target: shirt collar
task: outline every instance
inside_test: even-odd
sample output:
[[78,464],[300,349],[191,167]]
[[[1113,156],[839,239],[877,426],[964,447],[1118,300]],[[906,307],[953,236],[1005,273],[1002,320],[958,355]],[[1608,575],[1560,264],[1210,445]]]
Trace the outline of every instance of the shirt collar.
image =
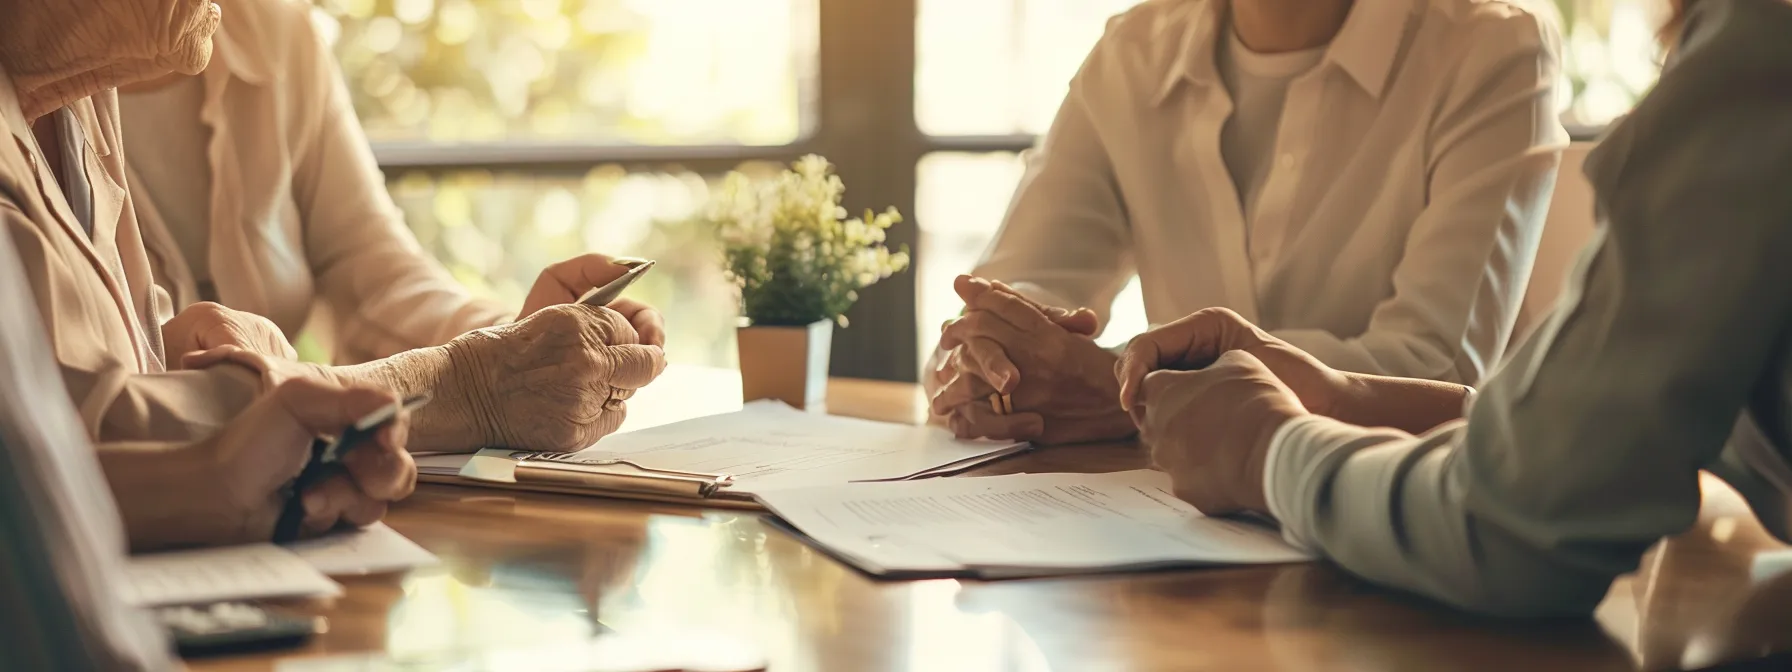
[[1215,51],[1219,29],[1225,27],[1225,15],[1227,4],[1224,0],[1209,0],[1205,2],[1189,4],[1198,6],[1191,9],[1194,14],[1190,19],[1168,73],[1157,93],[1156,102],[1161,104],[1175,89],[1180,82],[1185,81],[1205,86],[1218,80]]
[[225,11],[222,26],[214,35],[213,67],[221,66],[233,77],[250,84],[259,86],[270,79],[273,66],[262,49],[256,49],[253,45],[262,44],[263,37],[261,27],[254,22],[253,11]]
[[0,120],[4,121],[11,135],[20,142],[26,141],[31,135],[30,125],[24,117],[21,101],[10,75],[0,65]]
[[[1407,41],[1406,35],[1414,0],[1357,0],[1325,53],[1324,61],[1336,64],[1372,96],[1379,98],[1391,74],[1397,54]],[[1219,81],[1215,57],[1221,30],[1230,30],[1226,17],[1227,3],[1223,0],[1202,2],[1189,23],[1170,71],[1157,92],[1156,102],[1162,103],[1181,81],[1207,86]]]
[[108,94],[110,92],[103,92],[93,97],[86,98],[71,104],[68,108],[78,123],[78,131],[84,136],[83,140],[90,146],[97,155],[103,157],[110,155],[111,149],[105,133],[102,132],[95,99]]
[[1336,64],[1353,78],[1370,96],[1379,98],[1391,76],[1396,56],[1407,41],[1406,36],[1413,7],[1413,0],[1358,0],[1327,51],[1326,59]]
[[[30,122],[26,120],[14,83],[4,69],[0,69],[0,115],[15,141],[29,147],[36,142]],[[101,128],[93,96],[72,102],[67,107],[78,123],[76,129],[82,140],[100,156],[110,155],[111,148]]]

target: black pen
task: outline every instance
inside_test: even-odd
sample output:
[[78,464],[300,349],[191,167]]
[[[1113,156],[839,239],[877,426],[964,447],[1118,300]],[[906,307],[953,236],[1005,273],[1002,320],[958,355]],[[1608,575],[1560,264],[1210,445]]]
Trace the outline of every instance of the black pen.
[[273,540],[276,544],[296,541],[306,513],[303,501],[303,492],[330,475],[341,470],[340,463],[349,452],[372,440],[377,433],[404,411],[413,411],[431,401],[429,394],[420,394],[385,406],[361,418],[333,439],[319,438],[313,442],[310,459],[294,481],[276,524]]

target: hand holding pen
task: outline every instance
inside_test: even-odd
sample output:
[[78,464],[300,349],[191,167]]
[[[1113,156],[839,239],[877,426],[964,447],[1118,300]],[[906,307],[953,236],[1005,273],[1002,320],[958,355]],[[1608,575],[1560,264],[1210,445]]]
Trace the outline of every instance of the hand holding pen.
[[[248,516],[240,525],[250,539],[264,541],[273,537],[277,519],[296,501],[300,509],[297,530],[287,532],[292,536],[315,536],[343,524],[365,526],[383,518],[388,504],[408,496],[415,488],[417,468],[406,448],[409,429],[409,413],[399,413],[358,440],[345,432],[371,414],[387,410],[399,400],[388,390],[363,386],[345,386],[309,378],[297,378],[283,383],[259,399],[220,434],[218,459],[227,472],[217,477],[232,503],[224,509],[241,511]],[[312,462],[319,437],[351,438],[326,474],[310,476],[304,487],[292,487]]]
[[528,317],[547,307],[565,304],[579,304],[607,308],[621,315],[638,332],[640,344],[664,346],[665,334],[662,317],[656,310],[641,301],[622,297],[622,291],[645,274],[655,263],[650,260],[627,257],[611,257],[599,254],[586,254],[551,265],[544,270],[529,292],[519,319]]
[[[286,500],[275,526],[273,540],[277,543],[288,543],[299,538],[308,520],[312,521],[311,532],[327,531],[335,523],[318,528],[315,514],[328,511],[329,493],[311,494],[314,490],[335,483],[338,490],[348,486],[349,480],[330,480],[337,477],[352,477],[349,471],[350,460],[365,446],[380,443],[382,434],[387,437],[386,444],[391,444],[390,437],[403,431],[410,412],[429,402],[429,395],[418,395],[399,401],[395,400],[362,416],[333,436],[319,437],[312,442],[309,459],[287,490]],[[376,500],[375,504],[383,516],[384,503]],[[354,519],[345,516],[348,522],[358,524]],[[395,447],[402,452],[403,446],[401,442]],[[410,479],[414,486],[414,467]]]

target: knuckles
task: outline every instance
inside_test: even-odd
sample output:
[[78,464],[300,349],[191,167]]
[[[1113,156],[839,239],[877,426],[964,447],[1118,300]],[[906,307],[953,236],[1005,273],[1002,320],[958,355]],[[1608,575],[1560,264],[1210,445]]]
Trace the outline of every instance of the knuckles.
[[640,340],[634,329],[622,315],[607,308],[585,306],[574,304],[560,304],[541,309],[518,325],[519,331],[530,332],[542,336],[542,342],[561,343],[563,339],[576,338],[584,344],[587,350],[609,345],[632,344]]
[[1202,309],[1192,314],[1190,322],[1201,323],[1247,324],[1243,317],[1235,311],[1229,308],[1216,306]]
[[214,323],[227,321],[230,314],[234,311],[216,302],[205,301],[192,304],[182,311],[182,314],[190,315],[190,319],[202,319],[207,322]]
[[593,436],[592,428],[588,424],[569,420],[564,421],[539,423],[536,427],[532,438],[524,448],[562,452],[574,452],[587,447],[602,435]]

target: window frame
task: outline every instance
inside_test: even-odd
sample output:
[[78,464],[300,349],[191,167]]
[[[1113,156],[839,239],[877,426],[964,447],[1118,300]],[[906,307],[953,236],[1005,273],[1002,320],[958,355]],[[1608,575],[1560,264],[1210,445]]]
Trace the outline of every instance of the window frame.
[[[895,206],[907,218],[889,231],[889,245],[908,246],[919,264],[919,229],[915,221],[917,173],[921,159],[933,152],[1020,152],[1032,146],[1036,137],[1029,134],[982,136],[929,136],[920,130],[915,113],[915,91],[918,0],[816,0],[816,77],[801,92],[814,116],[800,139],[784,145],[711,144],[670,146],[522,141],[468,144],[439,144],[421,141],[375,142],[372,147],[379,166],[390,175],[412,172],[437,174],[459,170],[516,172],[549,177],[578,176],[599,165],[614,165],[629,170],[684,170],[717,175],[747,162],[787,162],[813,152],[829,157],[848,186],[845,205],[849,211]],[[851,326],[834,334],[831,375],[913,382],[918,372],[916,273],[899,274],[866,289],[848,315]],[[908,39],[882,41],[868,50],[864,35],[902,35]]]

